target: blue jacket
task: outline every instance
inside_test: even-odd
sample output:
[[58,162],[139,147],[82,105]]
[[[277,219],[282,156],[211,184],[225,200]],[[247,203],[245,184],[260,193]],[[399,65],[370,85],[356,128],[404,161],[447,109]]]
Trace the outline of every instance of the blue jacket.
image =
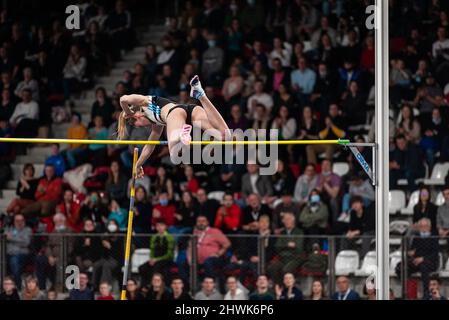
[[359,294],[355,291],[351,289],[349,289],[349,293],[347,295],[345,299],[343,299],[345,294],[342,294],[339,292],[334,293],[332,297],[332,300],[360,300],[360,298]]

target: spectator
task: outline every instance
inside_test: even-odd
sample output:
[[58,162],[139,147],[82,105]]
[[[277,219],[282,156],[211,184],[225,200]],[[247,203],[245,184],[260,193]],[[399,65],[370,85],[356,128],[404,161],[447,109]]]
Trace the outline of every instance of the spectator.
[[155,195],[155,197],[158,197],[160,193],[164,192],[167,193],[168,200],[170,200],[170,201],[174,199],[174,188],[172,179],[168,176],[166,168],[162,166],[160,166],[157,170],[156,174],[156,178],[153,187],[153,191]]
[[66,189],[63,194],[63,199],[61,203],[56,207],[56,213],[60,213],[64,215],[67,220],[68,229],[78,232],[82,230],[82,226],[80,214],[81,207],[79,201],[75,199],[73,191],[69,189]]
[[30,228],[25,225],[25,217],[21,214],[15,214],[14,219],[13,226],[5,228],[6,242],[6,249],[8,264],[11,272],[14,277],[16,283],[19,291],[21,288],[21,275],[29,257],[30,251],[29,247],[31,242],[31,236],[32,232]]
[[[427,163],[429,167],[433,167],[436,158],[436,154],[438,151],[442,151],[443,140],[444,141],[448,135],[446,128],[447,128],[447,122],[442,116],[442,110],[438,107],[434,107],[432,113],[432,119],[424,122],[422,131],[423,135],[419,143],[419,145],[423,150],[425,154]],[[443,154],[440,158],[445,159]]]
[[[200,267],[204,268],[205,273],[205,277],[210,277],[215,278],[217,275],[217,268],[222,267],[225,263],[227,250],[229,249],[231,244],[228,238],[218,229],[210,227],[206,216],[197,216],[196,223],[193,235],[197,237],[197,256]],[[190,241],[187,253],[187,259],[190,264],[192,261],[192,244]]]
[[312,282],[309,300],[325,300],[326,298],[323,282],[322,284],[321,280],[315,280]]
[[[147,193],[144,187],[140,186],[136,188],[135,200],[135,204],[133,228],[136,234],[143,234],[151,232],[151,224],[152,206],[148,199]],[[135,240],[141,240],[139,237]],[[147,245],[145,242],[145,246]]]
[[315,188],[310,194],[309,199],[297,219],[306,235],[320,235],[325,234],[328,223],[328,219],[329,215],[327,206],[322,202],[320,194]]
[[98,232],[103,232],[105,229],[105,222],[107,221],[108,213],[107,208],[102,204],[100,196],[97,191],[91,191],[89,195],[86,198],[80,209],[81,215],[81,219],[85,221],[86,219],[90,220],[93,224],[94,230]]
[[291,97],[288,92],[287,89],[289,85],[290,80],[288,76],[289,75],[287,71],[283,69],[282,61],[278,58],[274,58],[271,63],[273,71],[272,71],[268,80],[269,82],[267,87],[272,91],[280,94],[283,89],[283,97],[285,97],[285,94]]
[[175,224],[175,220],[176,206],[169,202],[168,195],[167,191],[163,191],[158,195],[159,203],[153,207],[152,227],[155,227],[156,219],[163,219],[168,228]]
[[144,297],[140,289],[137,284],[137,282],[136,280],[131,278],[132,279],[128,279],[126,287],[126,300],[144,300]]
[[197,212],[198,212],[197,216],[206,216],[209,222],[209,225],[215,224],[216,214],[217,211],[220,206],[220,204],[217,200],[213,199],[208,199],[206,192],[206,190],[202,188],[199,188],[197,192],[196,197],[198,201],[198,208]]
[[270,115],[273,107],[273,101],[272,97],[268,93],[264,92],[264,83],[260,80],[256,80],[254,84],[254,93],[248,98],[247,107],[247,117],[251,120],[263,120],[261,119],[257,119],[256,108],[258,104],[262,104],[265,108],[268,115]]
[[224,82],[222,90],[222,94],[225,100],[229,104],[238,103],[241,97],[244,86],[244,81],[240,73],[239,69],[235,66],[231,66],[229,73],[229,76]]
[[350,288],[349,285],[349,281],[348,277],[344,276],[340,276],[336,278],[337,291],[332,295],[332,300],[360,300],[360,297],[358,293]]
[[[281,38],[276,36],[273,40],[273,49],[269,55],[269,62],[274,62],[276,59],[280,60],[282,68],[289,68],[291,63],[292,49],[292,45],[288,42],[283,42]],[[269,64],[270,69],[274,69],[274,66],[270,63]]]
[[3,290],[0,294],[0,301],[9,301],[20,300],[20,297],[17,290],[16,285],[13,278],[8,276],[4,277],[2,282],[3,286]]
[[303,294],[301,290],[297,287],[296,286],[296,281],[295,276],[291,273],[286,273],[283,278],[283,289],[281,286],[277,285],[275,287],[276,295],[276,299],[279,300],[303,300]]
[[[87,139],[87,129],[81,121],[81,115],[77,113],[72,113],[71,121],[70,125],[68,129],[67,138],[70,139]],[[70,169],[76,167],[80,160],[79,157],[83,154],[85,149],[85,145],[70,144],[66,153],[67,161]]]
[[235,104],[231,106],[230,111],[230,118],[227,122],[228,127],[232,130],[239,129],[245,130],[247,129],[249,125],[248,120],[242,113],[242,109],[241,108],[238,104]]
[[186,182],[184,186],[183,190],[191,192],[192,194],[196,194],[196,191],[197,193],[199,187],[199,183],[197,179],[194,174],[194,172],[192,166],[188,165],[187,164],[184,168],[184,174],[186,178]]
[[223,197],[223,205],[217,210],[216,217],[214,225],[215,228],[220,229],[223,233],[228,234],[236,233],[240,229],[241,221],[241,217],[242,215],[240,207],[234,202],[233,195],[229,193],[225,193]]
[[91,119],[95,119],[96,116],[100,116],[103,118],[105,126],[110,126],[112,122],[112,117],[114,109],[110,100],[107,95],[106,90],[102,87],[98,87],[95,92],[96,100],[92,106],[91,113]]
[[30,204],[23,209],[22,212],[26,217],[45,217],[50,215],[54,213],[56,206],[60,200],[62,180],[55,176],[55,168],[51,165],[46,165],[44,171],[44,177],[41,178],[38,183],[37,189],[35,193],[35,198],[36,202]]
[[441,294],[441,281],[439,277],[437,276],[431,276],[429,280],[429,296],[424,299],[431,300],[447,300],[447,298]]
[[108,194],[110,198],[115,200],[121,205],[125,205],[127,202],[127,182],[128,180],[121,170],[120,163],[117,161],[112,161],[110,166],[110,170],[108,174],[108,177],[105,184],[105,190]]
[[33,78],[33,72],[31,68],[27,67],[23,69],[23,81],[19,82],[14,92],[15,95],[19,98],[21,97],[21,93],[25,88],[31,90],[32,100],[37,101],[39,101],[39,85],[37,81]]
[[274,199],[278,199],[280,197],[285,194],[293,194],[294,190],[295,183],[294,176],[288,165],[287,161],[281,160],[283,159],[278,159],[276,163],[277,164],[276,169],[276,173],[272,177],[272,182],[274,194]]
[[316,174],[315,167],[313,164],[308,164],[305,169],[304,174],[297,179],[294,191],[294,199],[301,207],[306,203],[309,196],[311,192],[317,185],[318,177]]
[[253,193],[258,194],[262,198],[262,202],[266,202],[267,199],[273,195],[273,189],[270,181],[268,176],[260,175],[259,172],[259,166],[254,163],[248,163],[246,167],[248,172],[242,176],[241,191],[244,199]]
[[205,82],[214,83],[214,77],[221,73],[224,65],[224,50],[217,46],[216,34],[209,34],[207,40],[208,48],[203,52],[202,59],[202,67],[201,71],[202,75],[205,80]]
[[360,196],[354,196],[351,200],[350,220],[348,230],[346,234],[346,238],[348,241],[342,246],[346,247],[349,246],[349,243],[354,243],[357,239],[362,238],[362,250],[361,255],[363,256],[369,251],[371,243],[372,238],[374,234],[375,226],[375,218],[373,210],[373,206],[364,207],[363,200]]
[[285,189],[281,197],[281,202],[275,206],[273,213],[273,225],[274,229],[277,234],[281,231],[281,222],[284,212],[292,212],[296,217],[300,215],[301,209],[300,205],[297,204],[293,199],[292,193],[288,192]]
[[201,291],[197,292],[194,297],[195,300],[201,300],[199,301],[210,300],[223,300],[223,297],[221,293],[217,290],[215,286],[216,286],[214,278],[206,276],[203,280],[202,284],[202,288]]
[[394,189],[397,188],[399,179],[406,179],[408,183],[408,189],[413,190],[416,185],[415,180],[424,176],[424,171],[423,158],[421,154],[421,150],[414,144],[407,142],[406,138],[402,135],[398,135],[395,140],[395,149],[390,152],[390,189]]
[[419,190],[419,199],[417,204],[413,208],[413,220],[414,228],[417,229],[417,222],[423,218],[427,218],[431,221],[432,227],[432,234],[437,234],[437,225],[438,227],[437,218],[437,213],[438,207],[430,201],[431,194],[429,188],[425,186],[421,186]]
[[84,226],[82,232],[85,235],[76,238],[73,246],[73,250],[72,254],[75,262],[82,272],[86,271],[100,258],[100,254],[102,250],[102,245],[101,241],[99,237],[95,235],[95,226],[93,221],[87,218],[84,222]]
[[351,126],[366,122],[366,115],[367,111],[366,104],[366,98],[359,88],[359,84],[355,81],[351,81],[349,85],[347,90],[342,94],[342,109],[346,118],[346,123]]
[[415,119],[414,112],[412,108],[408,105],[404,105],[401,110],[401,114],[398,120],[400,119],[396,132],[405,136],[406,140],[411,143],[415,144],[419,143],[421,136],[421,128],[419,123],[417,119]]
[[278,136],[272,136],[272,140],[289,140],[293,139],[296,133],[297,129],[297,125],[296,121],[291,114],[287,106],[281,104],[278,115],[275,117],[271,126],[271,129],[278,130]]
[[307,63],[305,58],[300,58],[298,61],[297,69],[291,72],[291,85],[294,93],[295,93],[298,100],[302,106],[308,105],[308,104],[316,82],[316,73],[312,69],[308,68]]
[[157,219],[155,227],[157,233],[150,237],[150,259],[139,267],[139,273],[141,276],[141,286],[144,287],[148,285],[150,280],[154,274],[159,273],[163,275],[167,278],[169,269],[173,264],[175,245],[175,241],[172,235],[167,232],[167,226],[163,219]]
[[180,277],[173,277],[171,283],[171,291],[170,300],[187,301],[193,300],[189,293],[184,290],[184,282],[182,278]]
[[76,45],[72,45],[70,49],[70,53],[66,63],[64,67],[63,74],[63,79],[64,97],[67,101],[70,97],[71,93],[79,87],[84,79],[87,66],[87,61],[85,57],[81,53],[80,48]]
[[370,281],[369,284],[367,283],[366,282],[363,288],[363,294],[366,298],[364,299],[369,300],[377,300],[376,296],[376,292],[375,285],[373,281]]
[[115,300],[111,293],[112,293],[112,289],[110,284],[106,281],[104,281],[100,283],[99,288],[100,296],[97,297],[96,300]]
[[83,272],[82,271],[79,275],[79,289],[73,289],[69,291],[69,300],[94,300],[94,292],[90,289],[89,284],[89,279],[87,274]]
[[[251,71],[248,72],[245,82],[245,87],[244,96],[247,97],[253,94],[254,92],[255,86],[254,86],[257,81],[262,81],[263,86],[264,85],[268,82],[268,76],[265,70],[265,65],[260,59],[256,59],[253,63],[253,67]],[[273,63],[277,64],[281,62],[277,59],[275,59]]]
[[52,301],[58,300],[58,295],[55,289],[53,288],[49,288],[51,289],[47,290],[47,294],[46,296],[47,300]]
[[350,208],[351,199],[355,196],[360,196],[363,200],[364,206],[367,207],[375,200],[375,194],[374,189],[372,185],[368,179],[364,179],[361,177],[365,175],[364,171],[359,173],[351,177],[349,187],[348,193],[343,196],[342,207],[342,213],[338,219],[338,221],[346,221],[348,218],[348,212]]
[[10,122],[9,121],[9,120],[14,112],[15,108],[15,106],[11,98],[11,95],[8,89],[3,89],[1,92],[0,114],[0,121]]
[[332,221],[336,220],[339,214],[339,196],[341,191],[342,183],[341,178],[336,174],[332,172],[332,161],[329,159],[324,159],[321,163],[321,174],[318,175],[317,184],[317,189],[320,193],[325,203],[328,204],[332,214]]
[[51,155],[47,158],[45,162],[45,166],[53,166],[55,170],[55,175],[58,177],[62,177],[66,169],[65,162],[65,161],[62,155],[59,151],[59,144],[52,144],[51,147]]
[[279,259],[271,262],[267,268],[267,272],[272,278],[274,283],[279,284],[281,283],[283,275],[289,272],[295,272],[296,270],[303,262],[301,255],[303,254],[303,234],[302,230],[296,227],[296,219],[292,212],[285,212],[282,219],[284,228],[280,234],[281,236],[276,240],[275,247],[275,251]]
[[101,238],[101,244],[98,249],[99,251],[99,259],[94,262],[93,265],[92,282],[95,287],[99,288],[102,282],[112,283],[118,277],[121,264],[123,260],[123,246],[124,248],[123,238],[118,235],[119,230],[118,225],[116,220],[109,220],[107,228],[108,233]]
[[436,219],[436,228],[437,226],[439,236],[443,238],[447,237],[449,234],[449,186],[445,186],[442,192],[443,192],[444,199],[445,201],[442,205],[438,207]]
[[26,207],[34,202],[34,197],[37,187],[38,180],[34,176],[35,171],[34,166],[30,163],[26,163],[23,167],[21,176],[17,185],[16,192],[17,197],[10,202],[6,211],[9,215],[14,215],[20,213],[22,209]]
[[252,293],[249,296],[249,300],[255,301],[260,300],[267,300],[265,301],[271,300],[275,300],[275,297],[269,292],[268,285],[269,285],[268,278],[266,275],[259,275],[257,278],[256,286],[256,290]]
[[38,285],[38,281],[37,278],[31,275],[32,276],[28,276],[25,280],[25,287],[21,293],[21,300],[44,300],[47,298],[46,297],[43,291],[41,291]]
[[242,230],[249,234],[254,234],[258,233],[259,229],[259,221],[260,217],[264,215],[271,216],[271,211],[267,205],[261,203],[260,197],[256,194],[250,194],[247,198],[247,202],[248,206],[243,209],[242,220]]
[[[107,163],[106,158],[107,154],[106,153],[107,146],[103,144],[89,144],[87,149],[88,151],[88,155],[91,160],[91,162],[94,167],[103,166]],[[104,122],[102,116],[96,116],[93,121],[95,126],[88,130],[88,138],[94,140],[108,140],[108,130],[104,126]]]
[[224,297],[224,300],[248,300],[248,297],[245,291],[241,288],[239,286],[237,278],[233,276],[229,276],[227,279],[226,283],[228,291],[227,292]]
[[13,113],[9,121],[11,125],[14,129],[14,136],[19,137],[26,138],[35,137],[37,133],[37,129],[39,117],[39,106],[37,102],[32,99],[32,92],[28,89],[23,89],[21,93],[22,102],[18,103],[15,108]]
[[146,300],[168,300],[170,295],[165,286],[165,283],[162,274],[158,273],[154,273],[152,276],[151,280],[151,284],[149,288],[141,287],[145,288],[145,291],[148,290],[146,294]]

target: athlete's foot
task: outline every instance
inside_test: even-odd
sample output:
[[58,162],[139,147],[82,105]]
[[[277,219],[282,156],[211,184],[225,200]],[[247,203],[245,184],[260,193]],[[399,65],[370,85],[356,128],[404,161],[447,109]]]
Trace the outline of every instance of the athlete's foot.
[[192,126],[190,125],[184,124],[181,133],[180,141],[185,145],[189,145],[191,141],[191,136]]
[[192,98],[199,99],[203,96],[205,96],[205,92],[201,85],[198,75],[196,75],[191,79],[190,83],[191,87],[190,95]]

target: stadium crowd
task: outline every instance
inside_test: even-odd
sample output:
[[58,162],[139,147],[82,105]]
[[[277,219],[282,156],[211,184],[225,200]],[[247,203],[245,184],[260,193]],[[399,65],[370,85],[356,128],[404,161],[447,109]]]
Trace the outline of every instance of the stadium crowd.
[[[372,141],[374,134],[374,33],[365,27],[365,9],[372,1],[314,0],[238,1],[186,1],[179,14],[167,17],[165,34],[161,42],[147,44],[144,60],[125,73],[113,92],[97,87],[89,124],[84,122],[71,101],[79,92],[95,85],[95,77],[104,74],[133,45],[130,13],[119,0],[113,8],[105,8],[93,1],[83,7],[84,31],[69,33],[58,20],[49,26],[27,24],[9,16],[6,10],[0,12],[0,67],[1,79],[0,136],[39,137],[50,135],[50,123],[62,120],[70,122],[66,137],[73,139],[115,139],[120,108],[118,100],[123,94],[134,93],[171,97],[183,103],[191,102],[188,83],[193,75],[199,74],[209,98],[220,111],[231,129],[279,129],[277,139],[323,140],[345,138],[355,141]],[[133,248],[151,248],[148,260],[139,267],[137,277],[127,280],[127,299],[248,299],[253,300],[323,298],[342,300],[376,297],[370,287],[359,293],[351,289],[348,276],[336,278],[337,292],[328,298],[322,280],[313,281],[309,292],[303,294],[296,285],[302,275],[326,275],[328,242],[322,236],[339,235],[344,239],[338,244],[341,249],[356,248],[362,257],[371,249],[374,232],[374,190],[369,179],[350,153],[331,145],[281,146],[276,175],[261,175],[258,163],[215,165],[172,165],[166,147],[158,147],[145,167],[146,177],[137,181]],[[123,255],[123,233],[127,226],[132,147],[101,145],[72,145],[62,151],[56,143],[46,161],[44,173],[35,172],[33,164],[26,164],[17,186],[17,196],[4,212],[3,226],[7,244],[9,276],[3,279],[3,298],[33,299],[56,298],[56,266],[60,262],[62,234],[80,234],[70,245],[69,262],[81,268],[80,289],[70,290],[69,299],[107,299],[112,299],[112,286],[120,277]],[[447,249],[439,247],[437,237],[446,238],[449,232],[449,177],[442,189],[445,201],[439,207],[431,202],[432,189],[416,183],[438,163],[449,161],[449,37],[448,4],[443,1],[391,1],[390,106],[390,188],[421,192],[407,235],[417,235],[410,243],[409,269],[421,272],[424,299],[440,299],[440,281],[433,273],[437,268],[439,251],[447,257]],[[8,163],[27,150],[16,145],[0,144],[2,158],[0,174],[3,184],[8,180]],[[188,280],[193,257],[200,268],[201,289],[189,288]],[[129,140],[147,140],[149,133],[146,128],[128,128]],[[266,266],[264,274],[258,272],[260,257],[257,240],[262,238]],[[334,162],[347,162],[350,170],[342,176],[332,170]],[[360,147],[361,154],[371,163],[371,150]],[[222,191],[219,201],[207,196],[214,191]],[[22,282],[23,275],[31,263],[33,272]]]

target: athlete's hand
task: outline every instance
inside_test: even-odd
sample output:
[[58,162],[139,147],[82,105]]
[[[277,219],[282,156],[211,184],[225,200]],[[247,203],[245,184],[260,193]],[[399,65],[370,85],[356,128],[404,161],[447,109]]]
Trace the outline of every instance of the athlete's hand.
[[143,178],[145,174],[144,171],[143,166],[138,166],[136,176],[138,179]]

